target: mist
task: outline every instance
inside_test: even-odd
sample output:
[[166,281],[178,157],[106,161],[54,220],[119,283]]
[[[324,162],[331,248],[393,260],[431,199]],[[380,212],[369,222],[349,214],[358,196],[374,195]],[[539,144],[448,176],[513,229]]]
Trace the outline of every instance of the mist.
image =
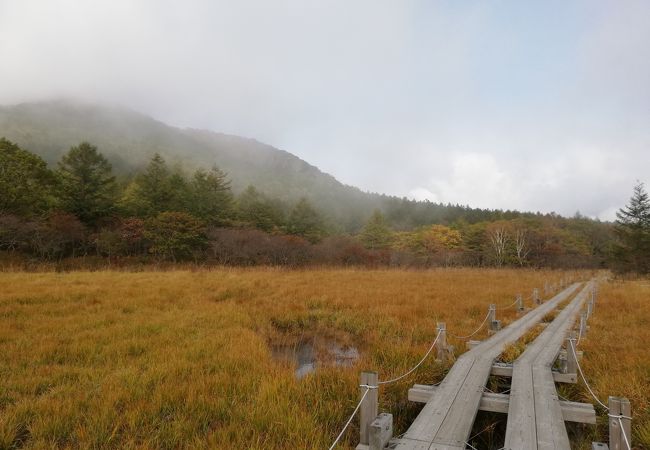
[[9,104],[63,97],[121,104],[176,126],[201,128],[253,138],[289,151],[342,181],[365,190],[438,202],[468,204],[476,207],[581,214],[608,220],[627,201],[636,180],[646,181],[650,165],[650,26],[650,3],[644,1],[614,2],[474,3],[402,1],[314,2],[310,1],[242,2],[186,1],[28,1],[0,0],[0,103]]

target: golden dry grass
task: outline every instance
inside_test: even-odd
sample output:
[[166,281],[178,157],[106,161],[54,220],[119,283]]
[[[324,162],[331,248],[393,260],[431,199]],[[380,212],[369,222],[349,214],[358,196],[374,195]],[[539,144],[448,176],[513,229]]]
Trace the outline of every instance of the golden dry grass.
[[[608,396],[620,396],[629,398],[632,408],[633,420],[632,427],[634,448],[650,449],[650,281],[614,281],[600,283],[600,289],[594,313],[588,322],[590,328],[585,339],[581,340],[578,348],[584,351],[584,358],[580,361],[586,377],[592,388],[601,401],[607,404]],[[595,429],[591,426],[579,448],[591,449],[590,438],[607,442],[607,417],[605,411],[598,407],[599,415],[599,426]],[[563,392],[574,400],[595,403],[591,395],[581,382],[578,386],[564,387]]]
[[[281,448],[327,448],[357,402],[359,372],[363,369],[377,369],[382,380],[402,373],[419,360],[436,334],[436,322],[445,320],[449,331],[459,335],[469,334],[484,318],[488,304],[509,305],[518,291],[526,295],[545,281],[557,282],[564,273],[526,270],[480,270],[460,269],[421,271],[331,269],[296,271],[273,269],[222,269],[216,270],[151,272],[0,273],[0,448]],[[328,339],[359,347],[363,357],[351,368],[323,367],[300,381],[295,379],[292,367],[272,359],[272,346],[311,338]],[[380,392],[381,409],[395,413],[399,433],[418,409],[405,400],[410,384],[439,382],[446,368],[430,360],[411,377]],[[629,382],[630,398],[647,398],[647,378]],[[619,392],[617,382],[596,381],[599,392]],[[496,311],[505,326],[517,316],[513,308]],[[608,304],[602,300],[591,328],[596,330]],[[602,371],[598,358],[585,363],[588,374]],[[348,446],[357,442],[357,431],[353,426],[346,435]],[[592,339],[583,344],[587,354],[597,350]],[[460,353],[463,343],[450,339]]]

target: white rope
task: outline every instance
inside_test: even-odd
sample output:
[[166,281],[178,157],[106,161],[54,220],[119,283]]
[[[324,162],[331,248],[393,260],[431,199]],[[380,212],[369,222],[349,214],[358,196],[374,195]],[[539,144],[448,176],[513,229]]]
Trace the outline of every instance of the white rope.
[[448,333],[449,336],[462,340],[467,339],[472,337],[480,331],[483,327],[487,321],[488,318],[490,314],[489,310],[485,318],[478,328],[472,333],[468,335],[464,336],[458,336],[451,333]]
[[433,342],[428,350],[421,360],[412,368],[407,372],[400,376],[386,381],[382,381],[378,382],[378,386],[379,385],[389,384],[398,381],[403,378],[407,376],[417,369],[426,359],[433,349],[443,330],[440,329]]
[[608,414],[609,419],[610,418],[614,418],[618,420],[621,432],[623,435],[624,440],[628,450],[632,450],[631,445],[629,441],[622,422],[622,419],[625,419],[632,420],[632,418],[624,415],[620,415]]
[[363,385],[366,389],[360,400],[357,405],[352,414],[343,428],[337,437],[334,442],[328,449],[331,450],[335,447],[343,435],[361,406],[371,388],[367,385]]
[[603,403],[597,397],[592,390],[585,377],[579,362],[575,349],[574,343],[575,339],[569,339],[571,350],[575,359],[578,370],[588,390],[594,399],[605,409],[609,412],[609,408]]
[[628,450],[631,450],[631,446],[625,431],[622,421],[622,416],[620,416],[619,415],[618,420],[620,427],[620,429],[624,439],[626,445]]
[[[513,303],[509,305],[504,307],[500,306],[497,307],[498,310],[503,310],[508,309],[517,304],[519,300],[517,297]],[[523,303],[523,299],[522,297],[522,301]]]

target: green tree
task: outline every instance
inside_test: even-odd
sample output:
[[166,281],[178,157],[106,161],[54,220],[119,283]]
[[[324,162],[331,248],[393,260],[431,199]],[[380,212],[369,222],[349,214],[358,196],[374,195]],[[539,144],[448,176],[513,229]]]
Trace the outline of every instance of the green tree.
[[384,216],[380,210],[376,209],[366,223],[360,235],[360,239],[364,246],[369,249],[385,249],[391,246],[394,237],[392,231],[388,225]]
[[116,186],[111,165],[101,153],[97,151],[97,147],[83,141],[79,146],[73,147],[64,155],[59,163],[58,175],[60,180],[60,195],[63,209],[75,215],[83,222],[89,225],[97,225],[99,220],[110,215],[114,210],[116,195]]
[[215,166],[209,171],[200,169],[195,172],[190,185],[192,201],[189,206],[192,214],[208,223],[216,225],[223,225],[232,217],[233,197],[229,181],[226,174]]
[[52,205],[55,199],[52,195],[54,183],[54,177],[44,161],[40,157],[22,149],[17,145],[3,138],[0,138],[0,213],[10,213],[22,216],[29,216],[43,213]]
[[294,206],[288,218],[287,231],[291,234],[301,236],[313,243],[320,241],[326,235],[324,221],[320,215],[309,203],[304,197]]
[[152,217],[164,211],[187,211],[190,197],[188,184],[180,170],[171,171],[163,157],[156,153],[150,161],[145,171],[137,175],[125,190],[120,203],[122,210],[128,215],[140,217]]
[[198,252],[204,249],[207,244],[207,240],[205,226],[202,221],[187,213],[181,212],[162,212],[154,218],[150,218],[145,222],[144,237],[151,243],[150,250],[153,253],[165,259],[170,259],[175,262],[180,259],[196,258]]
[[250,185],[237,199],[237,215],[240,220],[250,225],[267,232],[272,231],[282,225],[284,221],[283,212],[278,206],[273,204],[269,199],[258,191],[254,186]]
[[619,271],[631,271],[646,274],[650,272],[650,200],[643,183],[638,183],[634,188],[633,194],[628,205],[618,211],[615,230],[618,240],[614,250],[615,266]]

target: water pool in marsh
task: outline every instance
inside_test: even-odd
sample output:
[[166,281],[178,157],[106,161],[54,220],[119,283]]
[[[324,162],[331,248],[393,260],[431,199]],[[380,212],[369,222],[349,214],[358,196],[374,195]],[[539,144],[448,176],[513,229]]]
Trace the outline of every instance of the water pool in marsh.
[[295,365],[295,378],[300,379],[311,373],[315,372],[318,367],[328,366],[345,367],[349,367],[353,366],[360,356],[359,350],[355,346],[343,345],[335,341],[320,341],[316,343],[312,340],[304,340],[292,345],[280,345],[272,346],[271,351],[274,359],[281,362]]

